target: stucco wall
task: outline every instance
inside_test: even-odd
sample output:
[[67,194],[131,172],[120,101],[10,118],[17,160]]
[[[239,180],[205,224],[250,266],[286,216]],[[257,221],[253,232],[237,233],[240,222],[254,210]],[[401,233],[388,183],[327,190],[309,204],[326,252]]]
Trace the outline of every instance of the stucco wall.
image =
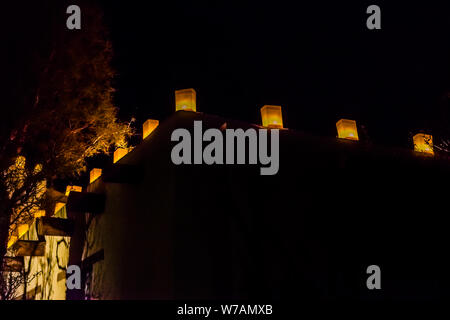
[[[49,236],[45,236],[46,246],[45,256],[41,257],[25,257],[25,266],[29,279],[34,279],[28,284],[27,293],[27,298],[38,300],[66,300],[66,272],[68,260],[70,241],[70,237]],[[24,236],[24,240],[38,240],[35,223],[31,227],[27,235]],[[53,216],[61,218],[67,218],[65,206]]]
[[[94,263],[90,282],[92,297],[98,299],[184,299],[297,298],[358,299],[437,297],[443,294],[446,282],[439,278],[447,267],[442,254],[445,250],[445,221],[437,199],[445,199],[446,191],[439,186],[450,177],[449,166],[431,158],[423,158],[409,150],[391,149],[286,131],[280,132],[280,170],[276,176],[259,176],[259,166],[207,166],[203,165],[175,166],[170,159],[171,146],[170,135],[174,128],[183,127],[192,130],[194,119],[204,120],[204,127],[222,127],[223,119],[198,114],[178,112],[117,163],[141,166],[142,181],[137,183],[105,183],[101,178],[89,186],[88,191],[106,194],[106,207],[103,213],[93,217],[87,228],[88,247],[83,254],[84,260],[103,249],[105,259]],[[383,294],[370,292],[365,288],[366,267],[377,263],[385,272]]]

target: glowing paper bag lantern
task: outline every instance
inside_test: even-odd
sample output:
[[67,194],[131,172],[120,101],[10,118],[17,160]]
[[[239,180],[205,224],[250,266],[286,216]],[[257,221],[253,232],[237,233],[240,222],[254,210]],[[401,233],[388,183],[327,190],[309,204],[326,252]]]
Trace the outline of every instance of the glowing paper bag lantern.
[[353,140],[359,140],[356,124],[356,121],[353,120],[341,119],[336,124],[338,135],[339,138]]
[[179,90],[175,91],[176,109],[176,111],[184,110],[185,111],[191,111],[196,112],[196,92],[195,90],[191,88],[192,89],[187,89]]
[[113,159],[113,163],[115,163],[125,156],[129,151],[129,148],[118,148],[114,153]]
[[55,206],[55,210],[54,213],[56,213],[65,206],[65,203],[61,202],[57,202]]
[[78,192],[82,192],[82,187],[80,186],[67,186],[66,189],[65,195],[68,196],[69,196],[70,192],[73,191]]
[[421,133],[417,134],[413,137],[414,146],[414,150],[418,152],[426,153],[430,154],[434,154],[433,148],[433,144],[432,135],[425,134]]
[[27,231],[28,233],[29,227],[29,225],[27,224],[22,224],[18,226],[18,238],[21,238]]
[[266,105],[261,108],[262,125],[265,127],[272,128],[283,128],[283,122],[282,115],[281,106]]
[[10,236],[9,240],[8,241],[7,248],[10,248],[18,239],[18,237],[16,236]]
[[95,168],[90,171],[90,183],[92,183],[102,175],[102,169],[96,168]]
[[143,139],[144,139],[149,135],[158,127],[159,123],[159,121],[157,120],[149,119],[143,123]]

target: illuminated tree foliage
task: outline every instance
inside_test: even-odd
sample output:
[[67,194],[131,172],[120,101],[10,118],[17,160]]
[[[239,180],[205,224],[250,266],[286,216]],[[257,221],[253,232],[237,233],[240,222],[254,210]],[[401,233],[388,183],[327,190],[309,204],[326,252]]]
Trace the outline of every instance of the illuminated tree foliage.
[[[113,52],[107,31],[103,24],[102,11],[91,1],[78,3],[82,9],[82,30],[70,30],[66,28],[66,1],[47,1],[38,2],[44,16],[33,13],[36,18],[37,30],[23,30],[24,37],[30,40],[16,46],[26,51],[17,51],[25,66],[19,66],[26,76],[20,75],[21,88],[15,90],[20,93],[8,101],[12,105],[7,109],[2,109],[0,140],[0,146],[2,153],[0,161],[0,257],[4,257],[8,235],[14,234],[16,225],[32,219],[33,213],[47,201],[42,187],[51,186],[55,179],[74,178],[86,170],[86,159],[95,155],[108,152],[115,147],[126,147],[131,131],[128,125],[118,120],[117,109],[113,103],[113,81],[115,74],[111,64]],[[1,60],[6,64],[10,62]]]

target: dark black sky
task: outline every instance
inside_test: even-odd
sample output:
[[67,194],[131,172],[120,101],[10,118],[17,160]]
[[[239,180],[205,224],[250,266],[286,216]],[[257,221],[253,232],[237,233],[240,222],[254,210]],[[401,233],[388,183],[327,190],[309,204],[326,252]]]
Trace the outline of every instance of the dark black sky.
[[441,115],[441,109],[446,102],[444,98],[450,87],[450,32],[449,5],[431,4],[427,1],[391,4],[377,2],[382,11],[382,30],[370,31],[366,28],[366,8],[374,1],[325,1],[281,3],[277,1],[172,1],[162,6],[150,1],[108,1],[105,6],[113,37],[119,73],[117,103],[127,111],[136,110],[139,118],[152,116],[164,118],[173,111],[173,90],[192,86],[198,91],[198,107],[200,111],[256,122],[260,122],[259,109],[263,104],[279,104],[283,106],[285,124],[289,127],[326,135],[335,135],[335,121],[342,117],[349,117],[367,126],[372,139],[380,142],[408,145],[408,132],[420,129],[431,130]]
[[[174,111],[173,90],[192,87],[197,90],[199,111],[259,123],[260,119],[259,108],[265,104],[282,104],[285,123],[287,127],[323,135],[335,135],[335,121],[342,117],[354,119],[367,126],[371,139],[380,143],[408,146],[408,133],[421,129],[430,131],[443,119],[442,112],[448,105],[447,93],[450,89],[450,3],[433,4],[428,1],[388,1],[291,1],[284,3],[276,1],[167,1],[108,0],[103,3],[115,50],[115,66],[118,71],[116,101],[125,120],[136,115],[139,124],[147,118],[164,119]],[[5,24],[2,32],[17,34],[16,43],[28,32],[25,16],[36,21],[36,14],[24,6],[16,6],[15,12],[4,10],[2,15],[21,15],[14,25]],[[382,11],[382,30],[369,31],[366,27],[366,7],[371,4],[378,4]],[[21,43],[29,51],[41,40],[35,36],[32,44]],[[13,64],[7,70],[19,73],[26,72]],[[18,57],[11,60],[20,65]]]

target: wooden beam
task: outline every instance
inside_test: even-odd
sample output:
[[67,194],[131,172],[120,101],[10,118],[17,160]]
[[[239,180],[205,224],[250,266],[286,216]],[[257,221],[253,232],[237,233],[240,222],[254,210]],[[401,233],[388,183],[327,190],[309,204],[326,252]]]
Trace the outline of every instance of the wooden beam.
[[41,240],[36,241],[34,240],[18,240],[13,246],[13,252],[14,250],[16,256],[20,257],[27,256],[44,256],[45,252],[46,242]]
[[66,206],[68,212],[81,213],[87,213],[98,214],[103,212],[105,204],[106,196],[103,194],[92,193],[86,192],[81,193],[79,192],[71,192],[68,199]]
[[22,272],[24,265],[24,261],[23,257],[4,257],[3,260],[2,265],[0,266],[1,271],[8,272]]
[[144,175],[143,172],[144,169],[140,166],[124,164],[119,164],[117,163],[105,169],[103,173],[103,181],[111,183],[126,183],[133,184],[138,183],[142,180]]
[[86,258],[82,261],[82,269],[87,269],[92,268],[93,265],[98,262],[104,260],[104,251],[105,250],[101,249],[90,256]]
[[66,219],[50,217],[42,217],[36,220],[37,230],[38,236],[72,236],[74,229],[74,223],[71,219]]

